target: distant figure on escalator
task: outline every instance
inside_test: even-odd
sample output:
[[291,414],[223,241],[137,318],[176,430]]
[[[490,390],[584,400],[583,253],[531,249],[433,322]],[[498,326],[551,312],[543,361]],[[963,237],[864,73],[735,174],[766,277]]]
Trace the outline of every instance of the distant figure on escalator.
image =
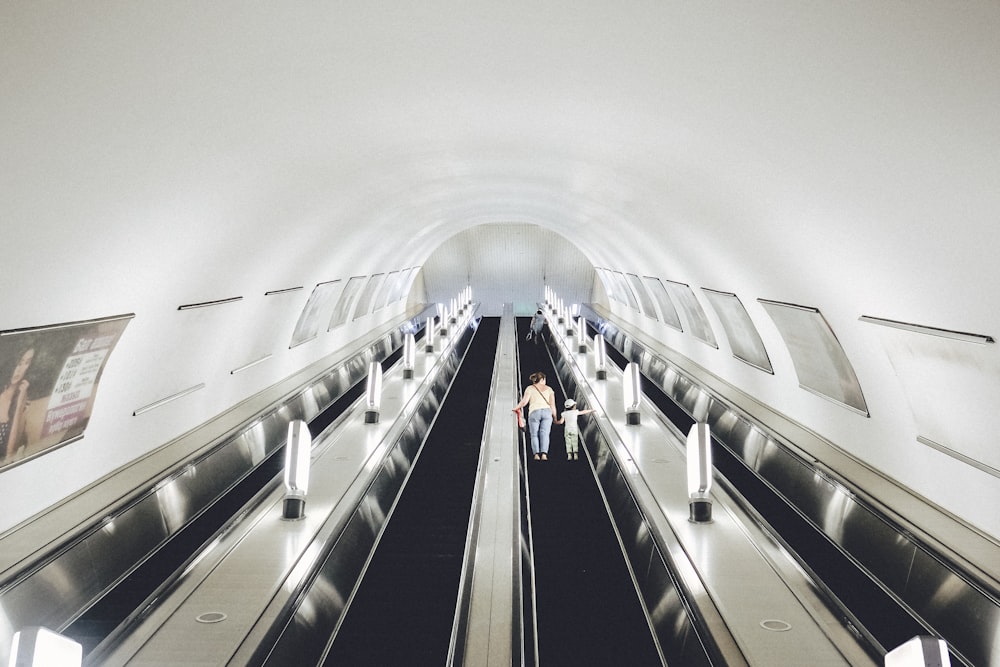
[[537,345],[542,338],[542,333],[546,324],[545,317],[542,310],[539,308],[533,316],[530,325],[529,337]]
[[565,409],[561,417],[556,423],[560,424],[564,424],[564,435],[566,450],[567,460],[578,460],[578,449],[579,433],[578,416],[593,413],[594,409],[577,409],[577,405],[574,399],[568,398],[564,404]]
[[531,383],[525,390],[520,401],[512,411],[516,412],[528,405],[528,424],[532,449],[535,460],[548,460],[548,455],[551,426],[558,416],[556,411],[554,390],[546,385],[546,377],[543,372],[537,371],[529,376]]

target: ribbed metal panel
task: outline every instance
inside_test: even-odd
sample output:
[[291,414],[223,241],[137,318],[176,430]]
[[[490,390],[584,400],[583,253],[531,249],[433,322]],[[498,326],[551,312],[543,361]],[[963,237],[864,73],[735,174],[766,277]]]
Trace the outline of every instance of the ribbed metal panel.
[[569,239],[538,225],[515,223],[479,225],[455,236],[442,244],[422,266],[428,302],[447,302],[468,284],[473,288],[473,300],[482,304],[481,311],[484,316],[501,316],[504,302],[514,304],[515,315],[524,315],[534,311],[536,302],[544,300],[544,285],[551,285],[567,304],[592,301],[593,265]]

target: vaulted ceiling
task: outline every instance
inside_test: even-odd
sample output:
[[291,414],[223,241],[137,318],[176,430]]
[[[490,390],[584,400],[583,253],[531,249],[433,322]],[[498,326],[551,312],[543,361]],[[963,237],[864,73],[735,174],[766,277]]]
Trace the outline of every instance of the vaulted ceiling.
[[[422,266],[414,297],[456,294],[471,279],[474,292],[527,305],[541,297],[544,281],[572,299],[596,298],[591,268],[607,268],[737,294],[776,363],[774,376],[735,361],[724,338],[719,349],[606,303],[694,361],[997,536],[1000,520],[965,500],[970,491],[1000,500],[996,475],[919,445],[915,407],[941,386],[969,409],[951,447],[990,468],[1000,468],[985,440],[995,432],[1000,364],[993,344],[976,353],[968,371],[944,364],[920,379],[899,371],[900,343],[885,343],[864,315],[989,336],[1000,332],[1000,295],[994,277],[1000,207],[1000,6],[991,2],[743,3],[698,2],[302,2],[257,4],[225,0],[209,3],[6,3],[0,7],[0,209],[5,252],[0,330],[136,313],[106,378],[89,437],[53,455],[80,469],[84,485],[330,352],[375,324],[363,320],[327,340],[287,350],[287,340],[309,292],[317,283]],[[757,298],[820,309],[853,364],[872,411],[866,419],[801,391],[784,342]],[[259,347],[276,354],[271,366],[233,381],[195,411],[138,426],[132,408],[231,369],[218,359],[232,344],[235,330],[250,359]],[[242,310],[182,320],[177,305],[243,295]],[[0,484],[28,485],[44,474],[43,458],[0,474]],[[60,496],[55,484],[26,501],[24,517]],[[281,307],[263,306],[266,291],[304,286]]]

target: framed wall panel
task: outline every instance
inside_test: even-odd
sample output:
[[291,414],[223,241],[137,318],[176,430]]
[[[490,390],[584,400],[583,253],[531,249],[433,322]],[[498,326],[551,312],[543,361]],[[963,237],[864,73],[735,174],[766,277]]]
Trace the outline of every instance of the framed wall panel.
[[633,310],[640,311],[636,297],[629,286],[624,274],[619,271],[610,271],[611,275],[615,282],[618,291],[622,296],[623,302]]
[[995,443],[995,434],[1000,433],[1000,410],[983,411],[981,405],[1000,405],[1000,353],[992,336],[973,334],[867,316],[861,316],[860,321],[879,326],[871,330],[876,332],[909,404],[917,431],[917,441],[996,477],[1000,477],[1000,450]]
[[643,281],[647,288],[648,293],[653,297],[659,309],[660,315],[660,319],[665,323],[678,331],[683,331],[682,323],[675,306],[662,282],[659,278],[652,276],[644,276]]
[[328,330],[344,324],[350,320],[355,305],[368,276],[355,276],[350,278],[346,286],[340,296],[334,308],[329,321]]
[[337,298],[343,288],[343,280],[334,280],[316,285],[299,316],[289,347],[293,348],[316,337],[319,332],[323,322],[327,322]]
[[669,292],[674,303],[678,305],[687,322],[689,333],[700,340],[713,347],[718,347],[716,339],[706,316],[692,289],[687,284],[665,280],[664,285]]
[[763,342],[753,322],[739,298],[733,293],[717,291],[702,287],[702,291],[720,319],[735,357],[761,370],[773,374],[773,370]]
[[373,312],[385,307],[390,302],[390,298],[395,291],[396,282],[400,274],[400,271],[390,271],[387,275],[374,301]]
[[83,437],[96,400],[99,383],[107,362],[133,314],[105,318],[0,332],[0,377],[7,419],[0,426],[0,469],[26,461]]
[[653,301],[639,277],[634,274],[626,274],[626,278],[638,300],[642,313],[653,319],[657,319],[656,310]]
[[356,303],[353,316],[354,320],[373,312],[374,300],[385,278],[385,273],[378,273],[370,276]]
[[795,368],[800,387],[851,409],[865,416],[869,414],[859,381],[847,356],[832,329],[817,308],[762,299],[758,299],[774,322],[789,352]]

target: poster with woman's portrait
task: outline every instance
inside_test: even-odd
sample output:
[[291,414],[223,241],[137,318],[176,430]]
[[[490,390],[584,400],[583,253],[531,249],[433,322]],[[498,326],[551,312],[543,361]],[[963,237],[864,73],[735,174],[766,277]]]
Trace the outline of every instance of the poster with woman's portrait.
[[36,328],[0,331],[0,469],[29,459],[81,437],[89,421],[101,376],[110,355],[133,314],[108,318]]

